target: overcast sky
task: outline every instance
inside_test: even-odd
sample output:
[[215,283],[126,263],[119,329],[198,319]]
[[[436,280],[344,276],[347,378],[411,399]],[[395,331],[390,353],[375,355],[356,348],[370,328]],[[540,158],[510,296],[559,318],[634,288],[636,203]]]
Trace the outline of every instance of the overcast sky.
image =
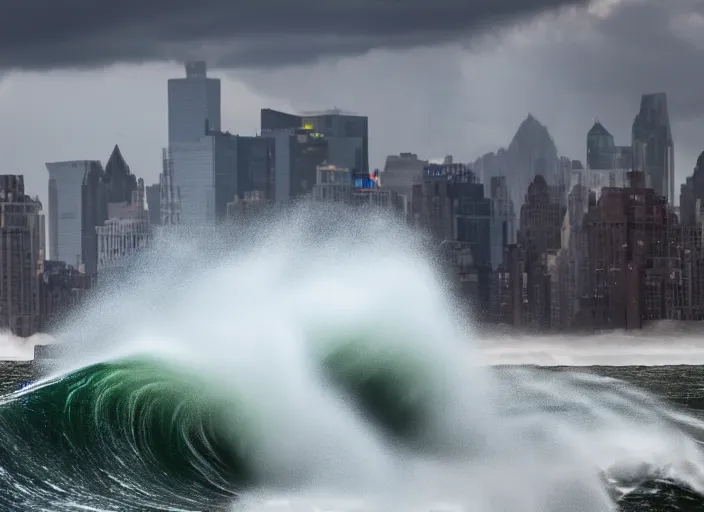
[[451,154],[466,162],[508,143],[521,121],[530,112],[549,127],[561,154],[584,161],[586,133],[597,116],[621,144],[630,144],[630,130],[642,93],[667,91],[675,142],[678,183],[690,174],[704,143],[704,11],[702,0],[605,0],[591,3],[550,0],[241,0],[199,0],[147,1],[63,0],[50,13],[42,0],[0,0],[0,153],[3,157],[2,173],[25,174],[28,192],[47,200],[47,174],[44,162],[73,159],[99,159],[105,162],[116,142],[134,172],[149,184],[156,181],[161,168],[161,150],[167,138],[166,79],[185,75],[180,60],[202,56],[214,65],[209,74],[222,78],[223,129],[251,136],[258,128],[260,107],[305,111],[335,107],[369,116],[371,166],[382,166],[386,155],[410,150],[427,159]]

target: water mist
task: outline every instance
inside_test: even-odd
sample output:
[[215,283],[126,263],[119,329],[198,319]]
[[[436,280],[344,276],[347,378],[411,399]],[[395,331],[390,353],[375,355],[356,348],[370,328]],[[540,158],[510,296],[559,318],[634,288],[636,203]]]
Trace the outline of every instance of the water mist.
[[[0,477],[16,490],[7,503],[51,504],[53,510],[67,510],[77,504],[99,510],[228,510],[313,510],[319,507],[341,510],[470,510],[480,512],[596,512],[614,510],[618,499],[650,478],[669,478],[698,492],[704,491],[704,459],[697,443],[703,424],[618,381],[592,376],[524,369],[495,372],[485,364],[476,337],[449,293],[418,236],[400,224],[371,213],[301,209],[262,225],[234,230],[179,230],[161,235],[153,249],[143,255],[130,279],[92,298],[57,334],[63,354],[55,375],[1,401],[0,429],[37,463],[23,470],[10,465],[10,455],[0,451]],[[12,421],[23,421],[32,435],[54,451],[48,457],[28,437],[14,433]],[[31,484],[47,472],[51,483],[37,490]],[[97,477],[74,471],[92,464]],[[47,425],[67,430],[66,436],[54,436]],[[67,463],[71,453],[89,457]]]

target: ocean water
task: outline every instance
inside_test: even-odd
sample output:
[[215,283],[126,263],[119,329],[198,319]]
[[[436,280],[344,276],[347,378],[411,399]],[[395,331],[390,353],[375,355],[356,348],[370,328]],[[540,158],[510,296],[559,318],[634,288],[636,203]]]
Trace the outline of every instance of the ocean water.
[[[56,333],[58,359],[50,363],[5,362],[0,365],[0,510],[7,511],[197,511],[266,510],[564,512],[701,510],[704,505],[704,431],[701,367],[670,365],[697,361],[697,333],[656,335],[641,339],[617,334],[588,339],[485,336],[475,329],[448,292],[417,235],[381,217],[334,210],[300,210],[268,223],[231,233],[177,232],[158,241],[153,252],[145,253],[133,277],[95,297]],[[1,346],[23,345],[5,334]]]
[[[95,464],[95,458],[90,456],[87,470],[95,488],[93,496],[84,500],[69,487],[64,488],[54,484],[50,474],[34,474],[35,482],[28,478],[23,485],[19,474],[34,473],[31,469],[34,461],[20,458],[29,450],[37,457],[42,451],[40,447],[44,440],[38,437],[34,449],[27,447],[15,456],[17,464],[10,464],[9,468],[16,468],[17,473],[12,479],[18,487],[14,491],[4,486],[0,494],[0,503],[5,510],[229,510],[233,494],[205,483],[201,478],[190,476],[199,483],[186,491],[177,487],[168,492],[162,487],[157,487],[163,494],[148,498],[141,496],[136,504],[134,495],[128,499],[120,498],[121,486],[110,480],[102,480],[97,472],[102,472],[121,464],[116,460]],[[625,381],[652,392],[655,396],[672,405],[697,417],[704,417],[704,366],[632,366],[616,367],[592,366],[588,367],[553,367],[541,371],[578,372]],[[700,511],[704,506],[704,496],[687,485],[655,472],[649,475],[647,471],[638,477],[631,491],[615,502],[616,510],[637,512],[642,511],[663,512],[686,511]],[[327,505],[327,510],[366,510],[364,503],[355,503],[346,496],[344,500],[334,499],[329,496],[318,498],[314,494],[307,498],[299,496],[288,503],[283,496],[268,502],[268,508],[258,500],[257,508],[270,510],[315,510],[317,505]],[[0,362],[0,392],[7,394],[47,374],[47,367],[39,363],[15,362]],[[3,420],[3,435],[17,436],[15,429],[37,429],[37,425],[24,423],[27,418],[23,418],[15,425],[9,425]],[[458,503],[444,503],[445,507],[433,510],[472,510],[469,506]],[[500,380],[503,371],[509,373],[516,368],[498,367],[493,369]],[[17,451],[3,448],[3,461]],[[581,510],[578,502],[567,506],[563,510]],[[169,470],[183,472],[183,466],[171,465]],[[154,441],[149,441],[143,449],[153,454],[153,448],[146,448]],[[101,451],[104,447],[98,442],[92,448]],[[26,442],[31,444],[33,436],[29,430]],[[508,481],[504,489],[510,494],[511,485]],[[3,471],[2,476],[7,482],[9,475]],[[63,452],[60,457],[76,457]],[[411,505],[403,510],[418,510]],[[156,467],[143,469],[153,471]]]

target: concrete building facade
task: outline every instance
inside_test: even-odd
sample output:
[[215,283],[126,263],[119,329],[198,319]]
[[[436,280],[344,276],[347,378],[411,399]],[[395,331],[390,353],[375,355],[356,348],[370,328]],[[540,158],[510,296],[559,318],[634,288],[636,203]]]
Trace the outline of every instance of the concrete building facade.
[[40,254],[40,225],[39,212],[42,205],[25,194],[23,175],[0,175],[0,330],[8,329],[16,335],[25,337],[34,334],[38,329],[39,316],[38,269],[37,265]]
[[151,232],[148,215],[145,208],[144,187],[144,181],[140,179],[134,192],[133,190],[131,202],[108,203],[108,218],[103,225],[96,227],[98,243],[98,274],[119,267],[140,251],[148,247],[151,240]]
[[423,178],[423,170],[429,163],[428,161],[419,159],[417,155],[412,153],[401,153],[398,155],[391,155],[387,156],[384,168],[380,174],[380,183],[385,189],[392,190],[400,194],[410,197],[413,185],[420,184]]

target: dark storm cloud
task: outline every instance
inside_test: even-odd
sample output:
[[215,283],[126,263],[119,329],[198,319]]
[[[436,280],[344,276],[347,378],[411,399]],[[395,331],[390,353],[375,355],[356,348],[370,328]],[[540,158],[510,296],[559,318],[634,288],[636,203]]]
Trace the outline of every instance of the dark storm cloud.
[[541,59],[549,64],[550,71],[558,78],[557,86],[573,91],[575,96],[580,96],[583,104],[592,106],[591,118],[598,117],[612,119],[610,128],[621,141],[628,140],[633,119],[643,93],[666,92],[677,152],[680,156],[677,168],[681,177],[691,173],[696,157],[704,148],[704,95],[700,84],[704,84],[704,4],[699,0],[625,0],[605,18],[594,17],[591,21],[591,37],[572,39],[566,36],[559,44],[546,46],[541,52]]
[[221,62],[232,65],[263,66],[310,61],[325,55],[355,55],[380,47],[409,47],[426,45],[449,40],[488,23],[507,20],[567,5],[586,4],[586,0],[118,0],[0,0],[0,68],[41,69],[68,67],[92,67],[120,62],[135,62],[190,58],[194,52],[208,52]]
[[[704,15],[704,8],[699,0],[654,1],[625,3],[608,17],[595,23],[596,35],[592,44],[571,44],[557,49],[560,63],[568,69],[572,82],[603,94],[615,93],[620,95],[624,91],[656,92],[661,90],[669,93],[671,105],[682,115],[698,115],[704,108],[704,97],[698,84],[704,83],[704,68],[701,64],[704,53],[704,47],[699,47],[696,41],[688,36],[685,26],[698,17]],[[704,25],[700,34],[694,37],[704,36]]]
[[[382,162],[387,153],[412,150],[432,158],[453,151],[456,157],[470,161],[481,154],[507,144],[521,121],[530,111],[548,126],[562,154],[584,160],[586,149],[585,136],[597,117],[612,131],[618,144],[628,144],[642,93],[666,91],[675,140],[678,180],[691,173],[696,158],[704,148],[704,65],[704,6],[701,0],[621,0],[605,12],[596,7],[591,13],[567,11],[560,16],[548,16],[505,30],[492,30],[483,37],[474,37],[462,51],[454,45],[409,55],[377,53],[363,59],[352,59],[332,65],[322,64],[299,70],[238,70],[232,74],[249,85],[252,90],[287,99],[290,104],[304,109],[336,105],[373,116],[374,140],[384,140],[373,148],[375,161]],[[466,71],[464,75],[455,73],[462,66]]]

